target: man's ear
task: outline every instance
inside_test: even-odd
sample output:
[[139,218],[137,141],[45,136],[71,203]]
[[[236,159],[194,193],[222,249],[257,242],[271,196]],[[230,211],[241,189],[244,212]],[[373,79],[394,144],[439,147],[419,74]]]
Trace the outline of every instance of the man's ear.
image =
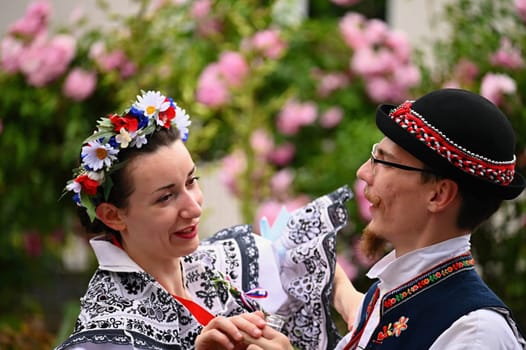
[[103,222],[107,226],[117,231],[122,231],[125,229],[126,225],[122,219],[119,213],[119,209],[114,205],[109,203],[103,202],[97,206],[96,211],[97,218]]
[[430,210],[436,212],[441,211],[450,205],[458,196],[458,184],[454,181],[450,179],[441,179],[436,182],[430,195],[429,202]]

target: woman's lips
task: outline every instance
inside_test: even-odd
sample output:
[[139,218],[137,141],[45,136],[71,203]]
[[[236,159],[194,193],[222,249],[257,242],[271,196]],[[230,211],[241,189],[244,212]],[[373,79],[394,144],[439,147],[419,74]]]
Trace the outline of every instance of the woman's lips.
[[197,225],[192,225],[176,232],[175,231],[175,235],[177,235],[177,237],[185,239],[191,239],[197,236]]

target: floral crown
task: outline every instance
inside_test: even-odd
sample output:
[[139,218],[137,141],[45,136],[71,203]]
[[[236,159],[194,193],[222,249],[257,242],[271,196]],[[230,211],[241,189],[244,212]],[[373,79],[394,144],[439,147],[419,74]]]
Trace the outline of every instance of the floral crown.
[[187,141],[189,131],[188,128],[191,122],[185,110],[181,108],[170,98],[163,95],[157,91],[141,91],[142,95],[138,95],[136,101],[121,115],[113,114],[100,118],[97,122],[97,128],[93,134],[84,141],[81,151],[81,165],[73,170],[74,178],[67,183],[64,192],[74,192],[73,198],[77,205],[86,209],[91,221],[95,219],[95,208],[102,200],[108,197],[113,184],[108,174],[120,167],[118,156],[120,150],[132,147],[139,148],[148,143],[147,136],[159,130],[175,127],[180,131],[182,141]]

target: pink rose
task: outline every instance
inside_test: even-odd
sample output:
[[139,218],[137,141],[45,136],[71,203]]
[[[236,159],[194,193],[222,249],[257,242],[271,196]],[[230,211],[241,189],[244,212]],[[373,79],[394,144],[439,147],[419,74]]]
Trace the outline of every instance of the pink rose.
[[367,41],[371,47],[378,44],[384,44],[384,43],[389,32],[389,28],[385,22],[374,18],[367,21],[364,28],[363,32],[365,37]]
[[317,108],[315,104],[310,102],[301,103],[295,100],[289,100],[282,109],[278,115],[276,123],[278,130],[285,135],[295,135],[299,131],[301,127],[312,124],[315,120],[317,116]]
[[252,134],[250,139],[250,143],[256,154],[266,157],[274,147],[274,141],[272,135],[266,131],[262,129],[256,129]]
[[391,31],[386,34],[385,39],[385,45],[390,48],[393,53],[397,58],[397,61],[404,63],[408,62],[411,56],[411,46],[408,38],[406,33],[399,31]]
[[134,75],[137,71],[137,67],[135,63],[131,61],[127,60],[126,61],[122,63],[119,71],[120,73],[121,78],[125,79],[130,77]]
[[323,97],[327,97],[333,92],[337,90],[341,89],[345,87],[349,84],[349,77],[344,73],[329,73],[327,74],[322,74],[319,78],[318,76],[319,83],[317,88],[317,92],[319,96]]
[[338,107],[331,107],[322,114],[320,118],[320,125],[325,128],[332,128],[336,126],[340,123],[343,118],[343,116],[344,112],[342,108]]
[[251,40],[251,44],[254,49],[262,53],[266,58],[276,59],[280,58],[283,54],[287,46],[285,42],[281,39],[279,30],[268,29],[255,33]]
[[18,40],[10,36],[7,36],[2,39],[0,52],[2,69],[9,73],[16,73],[19,69],[20,63],[20,59],[24,53],[25,50],[22,43]]
[[97,81],[96,73],[79,68],[75,68],[67,76],[62,88],[63,94],[68,97],[76,101],[81,101],[87,98],[92,94],[95,89]]
[[372,47],[358,49],[351,58],[351,70],[362,76],[366,76],[386,74],[391,72],[398,62],[392,52],[384,48],[373,49]]
[[279,166],[283,166],[287,165],[291,162],[295,155],[295,148],[294,144],[290,143],[285,143],[281,145],[276,147],[272,151],[268,156],[269,161]]
[[218,107],[227,103],[230,98],[230,93],[223,80],[221,79],[219,67],[217,63],[212,63],[206,67],[199,77],[197,85],[196,98],[197,101],[211,107]]
[[490,57],[490,61],[494,66],[507,68],[512,69],[518,69],[524,66],[524,62],[521,54],[521,50],[517,47],[513,47],[511,41],[507,38],[502,38],[501,40],[499,49],[494,53]]
[[48,1],[39,1],[33,3],[29,6],[25,15],[10,26],[8,32],[14,35],[20,35],[29,37],[33,37],[46,31],[51,10],[50,5]]
[[514,3],[515,6],[517,10],[519,17],[522,18],[523,21],[526,22],[526,0],[515,0]]
[[473,62],[467,59],[460,59],[456,65],[454,71],[454,79],[459,81],[462,84],[470,85],[475,79],[479,73],[479,69],[477,65]]
[[244,57],[239,53],[230,51],[222,53],[219,59],[218,64],[219,70],[222,76],[227,82],[231,86],[235,87],[239,87],[244,81],[249,72],[249,68]]
[[403,64],[405,65],[400,65],[395,68],[392,73],[393,80],[394,84],[398,86],[402,89],[409,88],[413,87],[419,84],[421,80],[421,74],[419,69],[416,65],[412,64]]
[[512,78],[507,75],[503,74],[499,74],[487,73],[483,78],[481,84],[481,95],[485,97],[498,106],[502,103],[503,95],[511,94],[515,93],[517,88],[516,83]]
[[273,193],[278,196],[281,194],[289,192],[294,178],[294,172],[290,169],[282,169],[275,174],[271,179],[270,183],[271,187]]
[[126,61],[126,56],[123,50],[115,50],[109,53],[104,53],[97,57],[96,61],[103,71],[108,72],[118,68]]
[[363,32],[363,28],[366,22],[366,18],[362,15],[357,13],[352,12],[347,14],[340,20],[339,25],[339,29],[344,41],[348,46],[354,50],[360,49],[369,45],[369,44]]
[[29,84],[38,87],[43,86],[57,79],[63,74],[74,57],[76,46],[76,40],[70,35],[61,34],[54,37],[48,42],[43,36],[33,42],[26,52],[20,59],[20,69],[26,76]]
[[246,159],[244,154],[240,151],[236,151],[222,159],[221,164],[220,178],[222,182],[233,194],[237,194],[238,192],[237,182],[238,184],[237,178],[246,168]]
[[192,17],[196,19],[207,17],[211,11],[212,3],[210,0],[197,0],[192,4],[191,13]]
[[375,78],[370,78],[366,80],[366,85],[365,87],[368,95],[371,100],[376,103],[383,103],[388,101],[391,102],[395,102],[392,97],[393,93],[392,89],[393,87],[391,82],[387,79],[383,77],[377,77]]

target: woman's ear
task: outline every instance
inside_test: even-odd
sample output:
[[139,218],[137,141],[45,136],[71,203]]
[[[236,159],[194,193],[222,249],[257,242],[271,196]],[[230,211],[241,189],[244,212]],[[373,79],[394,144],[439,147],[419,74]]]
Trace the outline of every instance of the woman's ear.
[[431,210],[435,212],[441,211],[452,204],[458,196],[458,184],[454,181],[450,179],[441,179],[436,181],[429,199],[429,205]]
[[126,225],[122,219],[119,212],[119,208],[112,204],[104,202],[98,205],[96,209],[96,214],[98,219],[102,221],[105,225],[117,231],[122,231],[125,229]]

